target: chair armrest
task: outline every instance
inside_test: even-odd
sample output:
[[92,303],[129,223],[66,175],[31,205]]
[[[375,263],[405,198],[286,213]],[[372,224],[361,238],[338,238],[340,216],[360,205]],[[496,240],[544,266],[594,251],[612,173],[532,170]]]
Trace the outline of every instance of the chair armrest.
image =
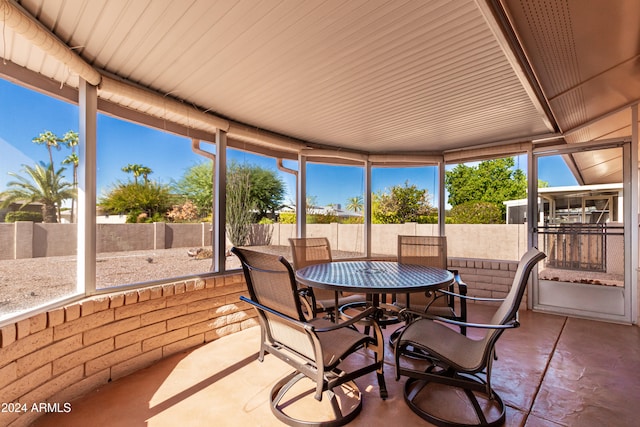
[[290,317],[282,313],[272,309],[259,303],[244,296],[240,296],[240,300],[248,303],[260,310],[268,312],[299,327],[307,329],[313,329],[313,327],[304,322],[298,320]]
[[437,291],[439,292],[456,297],[466,300],[479,301],[486,301],[501,302],[505,299],[501,298],[477,297],[468,296],[466,295],[448,291],[441,289]]
[[458,270],[448,270],[451,271],[454,275],[454,277],[459,289],[459,295],[461,295],[466,296],[468,287],[466,283],[462,280]]
[[450,324],[472,328],[489,329],[505,329],[516,328],[520,326],[518,319],[514,319],[504,324],[489,324],[479,323],[463,322],[439,316],[432,315],[427,312],[419,312],[406,309],[400,310],[400,315],[408,317],[412,317],[415,319],[418,317],[425,319],[437,321]]
[[305,322],[302,322],[254,301],[244,296],[240,296],[240,300],[244,301],[252,305],[261,310],[268,312],[281,318],[297,326],[305,329],[309,331],[320,332],[326,332],[350,326],[355,323],[370,315],[375,311],[375,307],[370,307],[345,322],[339,323],[334,326],[329,326],[320,328],[316,328],[315,326]]
[[366,317],[372,315],[376,311],[376,307],[369,307],[364,310],[359,314],[351,318],[347,321],[335,324],[335,326],[331,326],[320,328],[313,328],[317,332],[325,332],[334,330],[353,325],[361,320]]

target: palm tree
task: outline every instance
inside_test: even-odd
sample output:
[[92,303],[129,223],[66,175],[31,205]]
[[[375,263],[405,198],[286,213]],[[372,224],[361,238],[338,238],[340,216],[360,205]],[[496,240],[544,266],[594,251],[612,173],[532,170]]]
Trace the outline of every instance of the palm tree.
[[[79,142],[79,137],[77,132],[69,130],[70,131],[66,132],[62,139],[62,143],[72,150],[72,153],[63,160],[61,164],[73,164],[73,189],[77,192],[78,177],[77,174],[79,159],[76,153],[76,148]],[[70,222],[73,223],[75,222],[74,214],[75,216],[75,197],[71,201],[71,211]]]
[[21,209],[30,203],[36,202],[42,203],[43,221],[51,223],[59,222],[60,214],[60,204],[66,199],[75,197],[75,191],[72,187],[72,184],[64,181],[63,173],[66,168],[60,168],[57,172],[53,173],[53,167],[42,162],[34,167],[24,165],[23,167],[27,177],[11,172],[9,174],[17,179],[7,183],[7,190],[0,194],[0,198],[4,199],[1,206],[5,207],[14,202],[22,202]]
[[348,211],[352,211],[357,213],[362,211],[363,209],[363,200],[362,196],[354,196],[356,197],[352,197],[347,200],[348,203],[346,207]]
[[50,163],[49,164],[53,171],[53,167],[52,146],[58,150],[62,149],[61,148],[60,143],[63,141],[59,137],[50,131],[45,131],[38,136],[33,138],[32,142],[40,145],[45,144],[48,150]]
[[144,184],[147,185],[148,183],[148,175],[152,173],[153,173],[152,169],[148,167],[144,166],[141,166],[138,171],[141,176],[142,174],[142,176],[144,180]]
[[[77,186],[78,182],[77,175],[77,171],[79,159],[76,153],[72,153],[63,160],[62,164],[73,164],[73,181],[72,186],[73,190],[77,192]],[[73,223],[75,222],[74,214],[75,210],[75,198],[72,198],[71,203],[71,211],[70,222]]]
[[122,171],[128,173],[132,173],[134,177],[134,182],[137,186],[138,182],[138,177],[142,175],[144,179],[145,185],[148,183],[148,175],[154,172],[150,168],[139,164],[128,164],[122,168]]

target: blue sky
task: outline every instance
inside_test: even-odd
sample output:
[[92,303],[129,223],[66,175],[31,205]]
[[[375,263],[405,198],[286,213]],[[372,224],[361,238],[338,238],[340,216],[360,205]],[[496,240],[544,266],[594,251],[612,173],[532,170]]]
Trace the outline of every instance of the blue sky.
[[[202,156],[192,153],[189,139],[131,123],[100,114],[98,118],[98,195],[102,194],[119,181],[126,181],[131,177],[120,169],[127,164],[135,163],[150,167],[153,171],[151,179],[168,184],[182,176],[188,168],[205,160]],[[20,173],[23,164],[32,165],[39,161],[49,161],[46,147],[31,142],[34,137],[47,130],[61,136],[69,130],[78,130],[78,114],[76,106],[24,88],[0,79],[0,191],[4,190],[8,181],[12,179],[8,172]],[[364,193],[363,168],[325,165],[309,163],[307,167],[307,194],[314,197],[318,205],[339,204],[345,206],[350,198]],[[374,192],[382,191],[394,185],[408,182],[427,189],[432,196],[436,194],[437,180],[436,167],[413,167],[409,168],[373,168],[372,173],[372,187]],[[288,189],[285,203],[295,200],[295,179],[292,175],[277,171],[276,160],[236,150],[229,150],[228,159],[244,162],[276,170]],[[575,180],[560,157],[542,159],[539,167],[540,179],[547,181],[553,186],[574,185]],[[67,148],[54,152],[54,162],[58,165],[71,152]],[[526,157],[522,156],[516,160],[518,167],[526,171]],[[285,162],[285,166],[295,169],[297,162]],[[66,175],[71,180],[70,167]]]

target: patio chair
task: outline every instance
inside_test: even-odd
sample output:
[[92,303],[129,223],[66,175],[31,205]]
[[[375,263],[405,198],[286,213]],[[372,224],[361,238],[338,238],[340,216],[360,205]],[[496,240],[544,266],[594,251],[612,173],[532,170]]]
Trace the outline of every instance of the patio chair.
[[[332,258],[330,244],[327,238],[320,237],[318,238],[289,238],[292,252],[293,265],[295,270],[311,265],[328,262],[332,262]],[[335,316],[336,311],[335,302],[335,292],[330,290],[306,287],[299,285],[301,293],[309,298],[310,304],[314,311],[314,318],[319,313],[325,312],[331,317]],[[365,296],[356,294],[346,295],[338,293],[338,308],[346,304],[355,303],[361,303],[365,301]]]
[[[467,321],[467,306],[465,298],[459,298],[460,312],[456,311],[455,285],[459,288],[457,294],[465,296],[467,292],[467,286],[461,279],[456,270],[450,270],[455,274],[456,282],[445,292],[436,290],[425,293],[401,294],[396,295],[396,305],[415,311],[427,311],[433,315],[444,317],[463,322]],[[420,236],[398,235],[398,263],[414,264],[447,269],[447,242],[445,236]],[[466,334],[466,327],[461,325],[461,333]],[[410,306],[407,306],[407,299]]]
[[[380,396],[384,399],[388,396],[383,374],[383,336],[379,326],[374,326],[374,337],[359,333],[353,326],[360,319],[371,314],[373,309],[365,311],[361,315],[347,322],[336,324],[327,319],[317,318],[306,320],[301,305],[292,267],[283,257],[233,247],[232,251],[241,261],[250,297],[239,297],[244,301],[254,306],[258,313],[258,318],[261,328],[261,339],[259,359],[262,363],[266,351],[294,367],[294,371],[276,383],[270,395],[272,413],[280,420],[288,425],[341,426],[353,420],[363,407],[361,394],[354,380],[376,370]],[[322,399],[326,399],[323,407],[304,412],[308,414],[326,414],[328,405],[330,415],[328,419],[308,420],[299,420],[299,406],[322,405]],[[353,363],[360,364],[359,368],[348,372],[343,371],[342,362],[351,355],[362,349],[368,349],[374,351],[374,358],[363,355],[353,358]],[[314,386],[302,387],[310,381]]]
[[[427,421],[439,426],[501,426],[505,420],[505,406],[501,398],[492,388],[490,379],[492,362],[495,358],[495,343],[505,329],[519,327],[518,310],[531,272],[536,263],[545,258],[545,254],[532,247],[521,259],[510,290],[487,324],[468,323],[417,312],[411,314],[420,316],[403,330],[395,344],[396,381],[402,376],[409,376],[404,388],[404,397],[411,410]],[[461,325],[471,328],[484,328],[484,337],[475,341],[444,324]],[[426,367],[418,368],[425,361],[418,361],[411,356],[415,347],[428,355]],[[488,298],[465,298],[476,300],[491,300]],[[411,352],[404,358],[406,348]],[[469,402],[463,401],[465,395]]]

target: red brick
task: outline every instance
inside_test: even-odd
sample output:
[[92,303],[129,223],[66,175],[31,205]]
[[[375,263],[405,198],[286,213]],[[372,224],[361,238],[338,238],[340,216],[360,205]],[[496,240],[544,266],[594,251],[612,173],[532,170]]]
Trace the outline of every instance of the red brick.
[[150,289],[150,299],[157,299],[162,297],[163,295],[163,290],[161,286],[156,286]]
[[171,319],[167,320],[167,330],[169,331],[179,329],[183,327],[191,325],[207,320],[209,317],[207,311],[201,311]]
[[229,324],[241,322],[249,317],[246,312],[242,311],[238,311],[238,312],[233,313],[226,316],[226,320],[227,324]]
[[95,312],[102,311],[109,309],[110,299],[108,296],[103,296],[99,297],[95,297],[93,298],[94,302],[94,308]]
[[48,345],[53,342],[53,330],[49,328],[28,336],[5,347],[0,348],[0,368],[14,361],[23,356],[31,353]]
[[110,338],[92,345],[82,347],[81,349],[72,353],[66,355],[53,361],[53,375],[58,375],[69,370],[82,365],[88,361],[95,359],[114,350],[114,338]]
[[108,311],[103,311],[79,318],[70,322],[65,322],[64,324],[54,327],[54,334],[56,341],[72,335],[82,333],[88,330],[93,329],[106,324],[114,320],[114,310],[106,310]]
[[[16,341],[17,335],[16,324],[12,323],[0,329],[0,348],[6,347]],[[0,360],[0,366],[4,365],[3,364],[1,358]],[[2,354],[0,351],[0,355]]]
[[252,327],[259,326],[259,324],[256,318],[255,317],[246,320],[242,322],[241,323],[240,325],[242,330],[244,330]]
[[195,281],[194,286],[195,290],[202,290],[206,288],[206,280],[204,279],[195,279]]
[[226,325],[227,324],[227,320],[226,316],[221,316],[214,319],[210,319],[204,322],[199,323],[189,326],[189,335],[191,336],[217,329]]
[[208,293],[206,290],[187,292],[180,294],[178,294],[172,297],[167,298],[166,303],[167,303],[167,307],[190,303],[191,302],[200,300],[208,298]]
[[125,306],[126,306],[138,303],[138,292],[136,291],[129,291],[124,293],[125,299],[125,303],[124,301]]
[[94,313],[96,311],[95,308],[95,302],[92,300],[85,300],[80,303],[81,309],[81,317],[84,317]]
[[235,324],[229,325],[205,333],[205,341],[208,342],[233,333],[241,331],[240,323]]
[[163,292],[163,296],[171,296],[175,294],[175,286],[172,284],[162,285]]
[[141,342],[145,339],[163,334],[167,331],[166,322],[163,322],[158,323],[138,328],[129,332],[119,335],[115,337],[115,348],[121,348],[130,345],[136,342]]
[[20,398],[20,403],[25,403],[30,407],[41,402],[51,402],[50,397],[83,379],[84,375],[84,366],[79,366],[62,374],[53,378],[42,385],[32,390]]
[[171,331],[159,336],[147,339],[142,342],[142,351],[146,352],[156,348],[161,347],[188,337],[188,328],[182,328],[182,329]]
[[151,300],[116,308],[115,311],[115,319],[118,320],[129,317],[140,316],[141,314],[165,308],[166,304],[166,299],[157,299],[155,300]]
[[204,343],[204,334],[199,334],[167,345],[162,348],[163,357],[168,357],[168,356],[179,352],[184,350],[189,349]]
[[29,319],[30,323],[30,333],[34,333],[43,330],[47,327],[47,313],[43,312],[33,316]]
[[211,298],[207,298],[202,300],[192,302],[187,304],[186,308],[188,313],[193,313],[198,311],[207,310],[219,307],[224,304],[224,298],[219,297],[215,297]]
[[246,290],[243,292],[239,292],[231,294],[225,295],[225,303],[228,304],[237,304],[241,303],[240,296],[242,296],[248,297],[249,296],[247,291]]
[[48,401],[55,402],[69,402],[92,391],[101,386],[108,383],[110,379],[110,369],[105,369],[72,384],[49,398]]
[[83,341],[86,346],[108,338],[114,337],[125,332],[133,330],[140,327],[140,317],[133,317],[122,320],[113,322],[103,326],[86,331],[83,335]]
[[211,318],[215,318],[229,314],[234,312],[238,310],[237,309],[236,307],[232,305],[224,305],[217,308],[213,309],[209,311],[209,317]]
[[195,290],[195,281],[191,280],[185,282],[185,292],[191,292]]
[[151,293],[149,289],[141,289],[139,290],[138,291],[138,301],[143,302],[141,301],[146,301],[150,299]]
[[83,347],[81,336],[79,335],[75,335],[66,339],[52,343],[52,344],[22,357],[17,360],[17,373],[19,377],[21,377],[35,370],[40,367],[50,363],[63,356],[79,349]]
[[47,312],[47,326],[51,328],[51,327],[59,325],[63,323],[64,323],[64,317],[65,313],[64,308],[60,308],[51,310]]
[[178,283],[174,284],[174,291],[175,295],[182,294],[186,292],[186,286],[184,282],[180,283]]
[[172,318],[187,314],[187,305],[179,305],[181,306],[176,306],[162,309],[145,313],[140,316],[142,326],[156,323]]
[[13,362],[1,368],[0,369],[0,389],[1,389],[8,384],[16,380],[18,376],[17,375],[17,363]]
[[31,327],[30,319],[25,319],[17,322],[16,321],[17,339],[19,340],[29,335],[30,333],[30,325]]
[[69,322],[79,318],[81,313],[80,305],[78,304],[71,304],[73,305],[66,306],[64,307],[65,311],[65,322]]
[[12,402],[16,400],[21,396],[44,383],[51,378],[52,367],[50,363],[25,376],[17,379],[17,380],[0,389],[0,402]]
[[132,345],[116,350],[85,363],[85,375],[91,375],[100,371],[103,369],[108,368],[123,361],[133,358],[141,353],[141,347],[140,342]]
[[124,304],[125,298],[124,294],[118,294],[110,296],[110,300],[109,307],[112,308],[122,307]]

